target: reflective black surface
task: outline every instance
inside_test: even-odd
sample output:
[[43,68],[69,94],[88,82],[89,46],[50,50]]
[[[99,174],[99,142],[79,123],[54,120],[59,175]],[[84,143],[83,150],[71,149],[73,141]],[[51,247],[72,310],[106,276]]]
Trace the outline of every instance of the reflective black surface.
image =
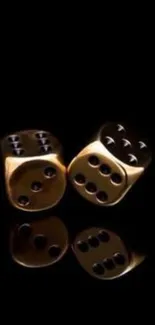
[[[154,183],[155,179],[154,156],[153,162],[145,173],[133,187],[122,201],[114,207],[104,208],[97,207],[87,202],[77,194],[69,183],[64,197],[59,204],[53,209],[49,211],[39,213],[29,214],[13,209],[7,200],[4,187],[4,178],[1,167],[1,225],[3,246],[3,253],[1,259],[2,268],[1,269],[2,275],[6,282],[13,284],[15,281],[20,287],[21,283],[45,284],[50,288],[55,288],[60,285],[69,286],[93,287],[102,288],[121,288],[128,287],[133,288],[150,286],[154,281],[154,249],[155,245],[153,225],[154,205]],[[37,270],[29,270],[17,265],[13,262],[9,253],[8,236],[11,225],[22,219],[25,223],[30,221],[33,218],[42,218],[46,215],[55,215],[61,218],[67,227],[70,235],[70,243],[72,243],[77,233],[85,228],[93,226],[103,225],[104,228],[108,227],[118,231],[132,248],[145,253],[148,259],[132,272],[128,274],[116,281],[107,282],[94,279],[81,269],[70,249],[60,262],[50,268]],[[116,113],[107,115],[103,112],[99,114],[94,102],[90,110],[79,110],[79,106],[74,105],[70,106],[72,112],[65,114],[65,118],[62,118],[61,113],[54,115],[52,112],[52,119],[43,116],[38,113],[36,119],[36,111],[34,117],[28,118],[12,119],[11,125],[7,120],[5,124],[1,122],[0,132],[2,137],[7,133],[13,133],[22,129],[30,129],[35,128],[50,131],[59,138],[63,146],[65,163],[67,165],[74,156],[90,141],[92,136],[98,131],[100,126],[108,120],[116,121],[121,120],[127,123],[128,119],[148,137],[152,145],[152,150],[154,155],[155,149],[154,141],[155,137],[154,124],[150,114],[146,110],[143,118],[137,111],[137,114]],[[94,272],[104,272],[105,267],[111,267],[110,262],[100,266],[94,266]],[[105,234],[99,234],[100,240],[109,241]],[[115,257],[117,263],[123,263],[123,259],[120,255]],[[53,176],[53,170],[47,172],[48,177]],[[57,254],[56,249],[51,250],[51,254]],[[81,249],[87,250],[87,246],[81,245]],[[92,161],[95,165],[97,162],[93,157]],[[92,246],[98,244],[92,241]],[[107,168],[103,170],[107,173]],[[75,115],[74,112],[80,112]],[[21,203],[25,204],[26,200]],[[86,114],[84,118],[83,112]]]

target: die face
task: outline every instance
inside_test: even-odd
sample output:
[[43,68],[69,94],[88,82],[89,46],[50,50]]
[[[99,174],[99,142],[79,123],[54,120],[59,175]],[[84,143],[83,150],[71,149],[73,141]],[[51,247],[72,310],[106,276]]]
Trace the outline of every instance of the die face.
[[103,146],[99,147],[97,142],[87,147],[73,160],[68,169],[70,179],[73,185],[80,194],[85,198],[95,204],[100,205],[108,205],[113,204],[118,201],[127,186],[127,180],[125,170],[118,164],[114,161],[110,159],[102,149]]
[[17,263],[26,267],[44,267],[49,266],[59,261],[63,257],[66,252],[68,248],[68,234],[67,230],[65,226],[59,218],[55,217],[51,217],[46,219],[29,223],[25,223],[18,225],[13,229],[11,230],[10,239],[10,250],[13,260],[17,262]]
[[127,126],[123,124],[115,123],[106,123],[101,129],[98,137],[101,142],[107,149],[109,151],[117,158],[122,162],[123,162],[128,165],[136,167],[144,167],[148,165],[150,163],[151,159],[151,153],[149,148],[145,140],[141,139],[139,135],[137,134]]
[[47,209],[57,204],[62,197],[64,193],[66,185],[66,179],[64,169],[62,165],[56,161],[52,160],[34,160],[23,163],[18,167],[14,171],[11,176],[8,183],[8,189],[9,197],[13,205],[18,208],[27,211],[37,211]]
[[64,193],[66,185],[66,169],[62,161],[62,148],[58,140],[48,132],[37,130],[26,130],[10,135],[3,139],[2,144],[2,148],[5,170],[5,180],[8,197],[12,205],[24,211],[37,211],[47,209],[52,207],[58,203],[62,197]]
[[57,152],[61,151],[61,147],[59,143],[56,138],[52,136],[49,132],[38,130],[25,130],[27,131],[23,131],[12,134],[4,138],[2,145],[3,154],[7,157],[7,156],[16,157],[23,157],[40,156],[55,153],[59,153]]
[[118,235],[113,232],[103,228],[91,228],[85,230],[77,235],[72,247],[78,261],[83,268],[91,275],[97,278],[105,280],[112,279],[119,277],[124,274],[127,270],[130,264],[130,254],[127,249],[124,243]]

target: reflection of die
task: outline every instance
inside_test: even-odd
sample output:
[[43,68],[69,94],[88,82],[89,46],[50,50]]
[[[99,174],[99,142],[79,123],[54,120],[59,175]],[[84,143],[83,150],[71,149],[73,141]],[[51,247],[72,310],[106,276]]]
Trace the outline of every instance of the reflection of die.
[[112,123],[108,123],[101,128],[95,140],[93,141],[80,152],[71,162],[68,168],[69,177],[73,185],[80,194],[85,198],[95,204],[102,205],[113,205],[120,201],[131,187],[137,180],[151,161],[151,155],[145,142],[144,142],[136,135],[127,128],[120,124]]
[[87,229],[83,231],[77,235],[72,246],[74,252],[78,261],[83,268],[91,275],[100,279],[108,280],[117,278],[125,274],[140,264],[145,258],[145,256],[143,256],[130,250],[127,247],[120,237],[115,233],[106,229],[92,227],[94,228]]
[[11,232],[10,239],[10,249],[13,260],[22,265],[28,267],[42,267],[51,265],[55,263],[61,259],[64,255],[67,250],[68,246],[68,234],[67,230],[65,226],[60,219],[55,217],[51,217],[43,220],[35,221],[28,223],[24,223],[13,228]]
[[2,142],[2,152],[4,161],[6,189],[9,199],[14,206],[25,211],[37,211],[50,208],[57,204],[62,197],[64,193],[66,185],[66,170],[64,165],[61,160],[61,147],[57,139],[47,132],[34,130],[29,130],[27,131],[22,131],[4,138]]

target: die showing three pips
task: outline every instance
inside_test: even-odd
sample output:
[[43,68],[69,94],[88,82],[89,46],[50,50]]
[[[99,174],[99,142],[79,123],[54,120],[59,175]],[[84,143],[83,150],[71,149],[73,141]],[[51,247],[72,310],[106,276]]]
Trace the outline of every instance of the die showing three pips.
[[2,150],[4,162],[6,191],[8,195],[9,200],[13,206],[21,210],[34,212],[35,211],[39,211],[51,208],[57,204],[63,196],[66,186],[66,169],[62,157],[62,148],[58,140],[48,132],[36,130],[29,130],[25,131],[22,131],[4,138],[2,142]]

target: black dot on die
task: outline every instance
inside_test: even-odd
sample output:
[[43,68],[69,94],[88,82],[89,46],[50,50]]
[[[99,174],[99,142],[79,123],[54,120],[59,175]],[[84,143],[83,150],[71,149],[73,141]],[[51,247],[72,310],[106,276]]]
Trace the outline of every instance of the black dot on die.
[[93,236],[89,236],[88,238],[88,242],[90,246],[94,248],[98,247],[100,243],[99,242],[98,238]]
[[98,200],[99,201],[102,203],[106,202],[108,200],[108,196],[106,192],[104,191],[99,191],[96,195],[96,197]]
[[20,142],[16,141],[16,142],[11,143],[11,147],[14,149],[18,149],[22,148],[22,144]]
[[40,147],[40,152],[46,154],[52,153],[52,147],[49,145],[44,145]]
[[16,135],[11,135],[8,137],[8,141],[12,143],[18,141],[19,141],[19,136],[15,134]]
[[103,164],[101,165],[99,171],[100,169],[101,174],[105,175],[109,175],[111,173],[111,169],[107,164]]
[[93,155],[89,157],[88,160],[89,164],[94,167],[99,165],[100,162],[97,156]]
[[97,189],[96,185],[94,185],[96,184],[92,182],[88,182],[85,187],[85,188],[87,191],[88,192],[94,194],[92,193],[96,193]]
[[75,182],[80,185],[81,185],[85,184],[86,180],[84,175],[82,174],[76,174],[74,180],[75,178]]
[[37,192],[41,190],[42,190],[42,183],[38,181],[33,181],[35,182],[32,182],[31,186],[31,190],[35,192]]
[[49,139],[45,138],[42,138],[38,140],[38,142],[40,146],[49,145],[50,143]]
[[61,251],[61,249],[59,245],[52,245],[51,247],[50,245],[48,252],[51,258],[56,258],[60,255]]
[[108,146],[109,147],[113,147],[115,145],[115,141],[112,137],[108,136],[107,135],[104,139],[104,144]]
[[121,124],[117,124],[117,131],[120,132],[126,132],[125,127]]
[[111,176],[111,179],[113,183],[117,184],[121,184],[122,180],[122,179],[121,175],[117,173],[113,173]]
[[141,141],[138,142],[139,148],[141,150],[146,150],[147,148],[147,146],[145,142]]
[[46,178],[52,178],[56,176],[56,169],[54,167],[48,166],[50,167],[46,167],[44,170],[44,174]]
[[35,248],[41,250],[39,249],[44,249],[45,248],[47,243],[47,239],[45,235],[41,234],[39,234],[35,236],[34,241]]
[[13,150],[13,154],[16,156],[20,156],[18,157],[23,156],[24,152],[24,149],[20,148],[17,148]]
[[31,228],[30,224],[24,223],[26,224],[22,224],[18,229],[18,231],[19,235],[25,238],[29,238],[32,232],[32,228]]
[[98,237],[101,242],[108,242],[110,240],[110,236],[105,230],[101,230],[100,232],[99,230]]
[[84,252],[82,253],[88,252],[89,248],[88,244],[86,243],[88,242],[82,241],[78,241],[77,244],[78,249],[82,252]]
[[122,140],[122,144],[124,148],[128,148],[132,146],[130,141],[127,139],[123,138]]
[[94,263],[92,268],[94,273],[98,275],[103,275],[105,271],[104,272],[104,268],[102,264],[98,263]]
[[138,160],[136,156],[132,154],[128,154],[129,165],[130,164],[134,166],[136,166],[138,164]]
[[47,137],[47,133],[43,131],[40,131],[35,134],[36,136],[36,138],[41,139]]
[[122,253],[117,253],[115,254],[114,255],[114,260],[116,264],[120,265],[124,265],[125,263],[125,259],[124,255],[120,254]]
[[115,267],[115,265],[112,259],[108,258],[106,259],[104,259],[103,263],[104,267],[108,270],[113,270]]
[[29,203],[29,198],[26,196],[23,195],[19,196],[18,200],[18,204],[21,206],[23,206],[23,207],[28,205],[30,202]]

